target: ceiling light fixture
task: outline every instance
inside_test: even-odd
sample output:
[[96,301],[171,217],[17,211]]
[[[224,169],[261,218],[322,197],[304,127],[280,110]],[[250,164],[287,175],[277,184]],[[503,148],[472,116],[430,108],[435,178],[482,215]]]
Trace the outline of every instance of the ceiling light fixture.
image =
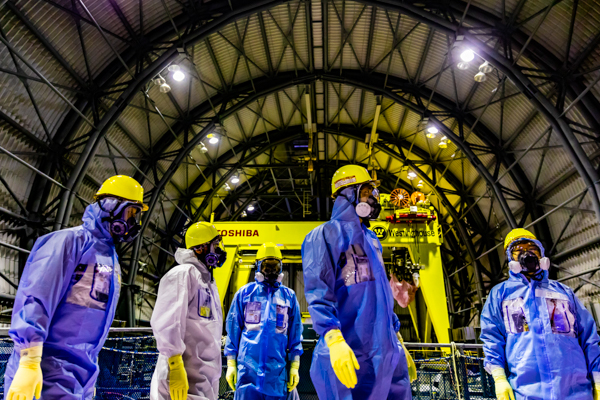
[[165,82],[159,86],[159,91],[164,94],[169,92],[171,91],[171,87]]
[[185,75],[180,66],[175,64],[168,66],[168,70],[172,72],[172,78],[176,81],[181,81],[185,79]]
[[423,181],[421,180],[419,180],[418,184],[416,186],[419,188],[423,187]]
[[490,73],[493,71],[493,67],[486,61],[484,63],[479,66],[479,71],[485,74]]
[[478,72],[474,77],[474,80],[477,82],[481,83],[486,81],[487,79],[487,78],[486,74],[482,72]]
[[247,211],[251,212],[254,211],[255,208],[252,204],[247,207]]
[[217,134],[211,133],[212,134],[208,134],[207,137],[209,139],[209,143],[212,144],[217,144],[219,142],[219,138]]
[[237,175],[233,175],[235,176],[232,176],[231,181],[234,185],[235,184],[239,183],[240,180]]
[[427,128],[426,133],[426,137],[431,139],[435,138],[437,133],[439,132],[438,128],[432,125],[431,125]]
[[185,74],[181,71],[175,71],[172,76],[175,81],[183,81],[185,78]]
[[473,60],[475,55],[474,52],[470,49],[465,49],[460,55],[461,60],[467,62],[469,62]]
[[200,145],[199,145],[201,153],[206,154],[208,152],[208,148],[203,144],[205,143],[200,142]]
[[443,149],[447,148],[447,144],[448,144],[446,135],[440,140],[439,145],[439,147]]
[[460,70],[467,70],[469,68],[470,64],[467,62],[462,61],[457,64],[457,68]]
[[409,170],[408,173],[408,179],[411,180],[415,179],[417,176],[416,172],[412,171],[414,170]]

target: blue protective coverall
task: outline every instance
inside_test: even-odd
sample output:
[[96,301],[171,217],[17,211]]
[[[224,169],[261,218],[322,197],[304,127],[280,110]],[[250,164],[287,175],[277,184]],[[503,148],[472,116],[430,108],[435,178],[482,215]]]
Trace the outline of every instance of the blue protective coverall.
[[286,370],[286,359],[290,360],[302,354],[302,324],[299,304],[294,290],[279,284],[273,286],[265,282],[251,282],[240,289],[235,295],[226,320],[227,338],[224,353],[227,357],[232,356],[237,358],[238,373],[235,396],[236,400],[262,399],[277,400],[287,398],[287,388],[288,374]]
[[91,400],[99,370],[97,359],[113,320],[119,296],[121,281],[121,272],[112,238],[100,218],[109,215],[100,210],[97,202],[87,207],[83,216],[83,225],[50,233],[37,240],[30,254],[21,279],[14,304],[11,326],[9,333],[15,346],[6,368],[5,379],[5,396],[18,368],[21,350],[43,344],[41,367],[44,379],[41,400]]
[[[393,311],[394,301],[383,263],[381,244],[375,234],[361,223],[354,208],[354,191],[347,187],[336,200],[330,221],[316,228],[308,234],[302,246],[302,253],[305,293],[315,331],[321,336],[314,351],[311,369],[311,378],[320,399],[357,400],[408,399],[412,398],[405,355],[400,351],[396,333],[400,327],[398,318]],[[329,351],[323,337],[330,329],[339,329],[356,356],[361,369],[356,371],[358,383],[354,389],[348,389],[339,381],[331,365]]]
[[497,285],[491,290],[481,315],[481,339],[484,343],[485,367],[488,372],[497,367],[501,367],[508,371],[507,376],[517,400],[592,400],[592,377],[600,377],[600,341],[593,318],[568,286],[548,279],[548,271],[544,271],[542,281],[528,280],[521,273],[516,274],[511,271],[509,279]]

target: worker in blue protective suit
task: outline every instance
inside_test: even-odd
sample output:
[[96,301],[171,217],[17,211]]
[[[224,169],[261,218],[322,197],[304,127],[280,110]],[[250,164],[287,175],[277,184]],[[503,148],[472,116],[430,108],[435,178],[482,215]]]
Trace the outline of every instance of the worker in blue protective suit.
[[545,257],[543,246],[530,231],[518,228],[512,231],[506,238],[504,247],[509,262],[510,276],[508,280],[497,285],[491,290],[481,315],[481,339],[484,343],[485,369],[494,376],[497,399],[502,400],[598,400],[600,388],[600,340],[594,319],[568,286],[548,279],[549,259]]
[[26,263],[14,303],[11,325],[9,333],[14,342],[14,349],[6,367],[5,378],[5,400],[31,400],[35,398],[46,400],[91,400],[99,370],[97,360],[115,314],[121,283],[121,273],[114,242],[129,242],[139,234],[141,213],[147,209],[143,202],[143,187],[131,177],[115,176],[105,181],[95,196],[95,202],[86,207],[82,220],[83,225],[50,233],[37,240]]
[[[302,324],[299,304],[293,290],[281,284],[283,276],[282,269],[282,255],[278,246],[272,243],[265,243],[258,249],[257,254],[255,281],[243,286],[235,295],[226,320],[227,338],[224,353],[229,361],[226,377],[229,384],[235,392],[234,400],[283,400],[287,398],[287,392],[294,390],[299,381],[299,373],[300,357],[302,353]],[[286,360],[292,361],[287,375],[286,373]]]
[[330,221],[316,228],[308,234],[302,246],[302,253],[305,293],[314,328],[321,337],[314,351],[310,374],[320,400],[412,399],[405,355],[396,335],[400,328],[398,317],[393,312],[393,296],[383,263],[381,245],[374,232],[368,229],[370,219],[376,219],[381,208],[378,201],[377,182],[371,179],[367,170],[357,165],[347,165],[337,170],[332,179],[332,193],[336,199]]

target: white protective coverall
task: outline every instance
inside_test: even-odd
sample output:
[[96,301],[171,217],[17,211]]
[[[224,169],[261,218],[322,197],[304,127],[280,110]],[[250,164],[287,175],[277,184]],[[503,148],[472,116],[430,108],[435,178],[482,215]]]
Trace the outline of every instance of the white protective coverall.
[[152,378],[150,400],[170,400],[168,379],[169,373],[168,359],[181,353],[187,374],[189,386],[187,400],[217,400],[219,393],[219,380],[222,372],[221,343],[223,320],[221,303],[216,285],[207,267],[199,261],[192,250],[180,248],[175,252],[175,259],[180,265],[170,270],[161,280],[151,322],[159,353],[156,368]]

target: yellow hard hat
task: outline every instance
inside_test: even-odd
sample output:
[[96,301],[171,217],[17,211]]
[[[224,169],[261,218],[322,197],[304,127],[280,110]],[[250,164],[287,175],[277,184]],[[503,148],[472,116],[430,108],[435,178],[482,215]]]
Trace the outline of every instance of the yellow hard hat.
[[332,195],[335,196],[337,192],[346,187],[359,184],[370,182],[374,184],[374,186],[378,186],[379,182],[371,178],[368,171],[364,167],[356,165],[345,165],[337,170],[333,175],[331,184],[332,188]]
[[267,258],[272,258],[283,259],[282,254],[280,248],[276,244],[271,242],[267,242],[260,246],[257,252],[256,260],[261,260]]
[[504,244],[504,251],[506,251],[512,243],[518,240],[523,239],[529,239],[533,241],[538,241],[534,234],[527,230],[522,228],[515,228],[506,236]]
[[186,248],[188,249],[204,244],[208,243],[212,241],[219,236],[218,230],[213,224],[206,222],[199,222],[192,225],[187,229],[185,237]]
[[118,175],[109,178],[105,181],[94,196],[94,200],[97,200],[102,197],[109,196],[114,196],[139,203],[142,207],[143,212],[148,210],[148,206],[143,203],[143,195],[144,191],[142,186],[134,179],[128,176]]

